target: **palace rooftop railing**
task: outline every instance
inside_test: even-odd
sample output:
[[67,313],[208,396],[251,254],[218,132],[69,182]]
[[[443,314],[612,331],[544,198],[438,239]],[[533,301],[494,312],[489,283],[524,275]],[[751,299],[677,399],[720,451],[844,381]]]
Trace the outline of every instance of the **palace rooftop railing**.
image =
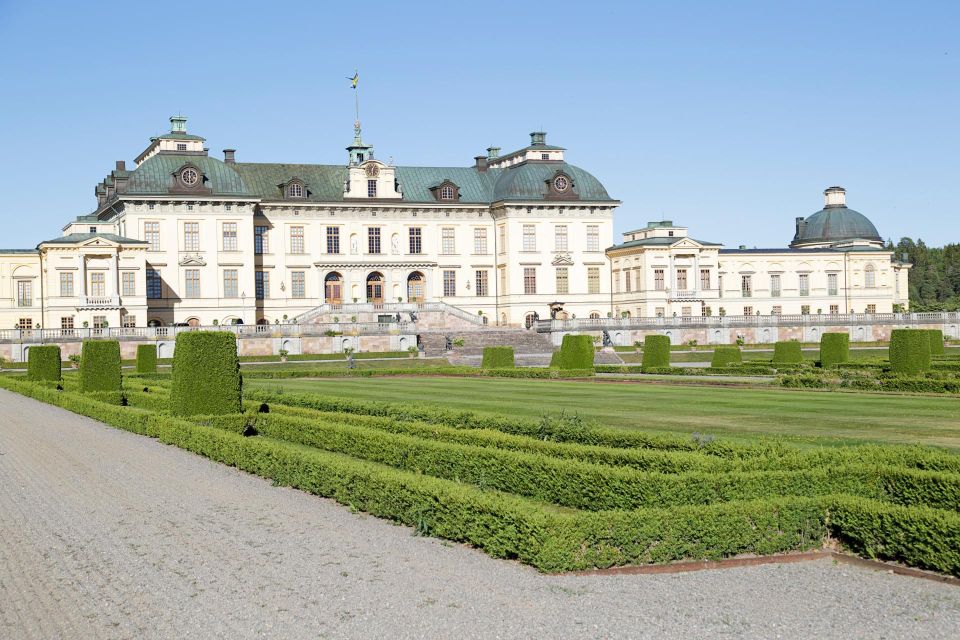
[[460,308],[441,302],[426,302],[422,303],[360,303],[322,304],[294,318],[293,322],[302,324],[307,323],[322,315],[344,314],[351,315],[362,313],[407,313],[438,312],[450,315],[480,326],[484,325],[482,317],[471,313]]

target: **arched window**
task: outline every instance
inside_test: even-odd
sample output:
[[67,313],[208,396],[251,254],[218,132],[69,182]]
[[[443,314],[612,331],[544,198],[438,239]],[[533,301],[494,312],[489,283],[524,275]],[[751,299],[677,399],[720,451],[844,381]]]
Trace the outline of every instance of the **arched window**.
[[601,317],[599,312],[594,311],[589,314],[589,318],[592,319],[600,319],[600,317]]
[[444,185],[440,191],[440,200],[454,200],[454,190],[452,186],[448,185]]
[[529,329],[533,326],[535,319],[535,314],[532,312],[530,312],[525,315],[524,322],[525,328]]
[[366,295],[368,303],[379,304],[383,304],[384,300],[384,278],[382,274],[378,272],[373,272],[367,276],[366,283]]
[[407,298],[409,303],[422,303],[424,299],[425,277],[421,272],[417,271],[409,274],[407,281]]
[[876,288],[876,275],[874,266],[870,264],[865,267],[865,288]]
[[325,278],[325,302],[328,304],[341,304],[343,292],[343,277],[337,272],[329,272]]
[[297,182],[293,182],[288,185],[288,197],[295,198],[302,198],[304,195],[304,190],[303,185]]
[[158,327],[162,326],[161,320],[153,318],[155,319],[150,319],[147,326],[150,327]]

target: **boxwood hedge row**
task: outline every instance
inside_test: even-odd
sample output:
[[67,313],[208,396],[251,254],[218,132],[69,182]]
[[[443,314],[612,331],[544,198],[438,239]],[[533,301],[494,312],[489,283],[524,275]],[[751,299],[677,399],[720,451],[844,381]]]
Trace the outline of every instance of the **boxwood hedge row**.
[[566,370],[586,370],[592,368],[595,352],[592,336],[586,335],[568,335],[563,336],[561,348],[552,355],[550,366]]
[[849,334],[837,332],[824,333],[821,337],[820,350],[820,359],[821,367],[827,368],[849,361]]
[[930,343],[930,349],[931,357],[941,356],[945,354],[945,350],[943,333],[941,329],[928,329],[927,331]]
[[930,351],[930,339],[929,334],[926,330],[916,329],[896,329],[891,332],[891,340],[889,348],[889,359],[892,371],[896,373],[916,375],[929,369],[931,360]]
[[27,379],[37,381],[59,381],[61,377],[61,354],[60,347],[56,345],[38,345],[29,347],[27,352],[28,358]]
[[82,391],[120,391],[122,387],[120,352],[119,342],[114,340],[84,340],[82,346],[80,368],[80,387]]
[[717,345],[714,350],[711,362],[711,367],[717,368],[726,367],[733,364],[738,364],[742,363],[742,354],[739,346],[733,345]]
[[492,346],[484,348],[481,367],[484,369],[494,369],[511,368],[515,367],[514,350],[512,346]]
[[670,368],[670,362],[671,342],[669,336],[661,335],[647,335],[644,339],[644,343],[642,361],[642,371],[646,372],[653,369]]
[[240,411],[242,382],[237,354],[236,336],[228,332],[210,331],[183,332],[177,335],[171,379],[171,414],[183,416],[202,414],[235,413]]
[[775,343],[774,348],[774,353],[772,359],[772,363],[778,364],[795,363],[803,363],[802,346],[800,341],[793,341],[780,341]]
[[157,348],[155,344],[145,344],[143,345],[138,345],[136,355],[136,373],[157,373]]

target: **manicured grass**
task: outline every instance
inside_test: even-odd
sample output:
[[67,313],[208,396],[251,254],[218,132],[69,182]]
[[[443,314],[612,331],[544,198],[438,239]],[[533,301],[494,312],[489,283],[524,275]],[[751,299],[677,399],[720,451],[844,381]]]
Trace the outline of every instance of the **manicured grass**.
[[[690,362],[710,362],[712,357],[713,349],[707,346],[701,346],[695,351],[672,351],[671,356],[671,362],[675,364]],[[879,358],[886,358],[888,354],[888,347],[880,347],[858,348],[858,343],[851,343],[850,361],[858,361]],[[773,345],[768,345],[769,349],[742,349],[742,356],[744,361],[753,360],[770,360],[773,355]],[[803,352],[804,359],[812,362],[819,358],[819,347],[804,347]],[[626,363],[640,363],[643,355],[636,353],[621,353],[617,353]],[[945,351],[948,354],[960,354],[960,349],[953,347],[947,347]]]
[[859,393],[729,388],[687,385],[448,378],[369,378],[321,380],[249,380],[250,387],[334,395],[352,399],[434,404],[454,408],[512,416],[536,417],[544,412],[567,411],[610,426],[660,431],[689,432],[735,436],[775,435],[813,444],[843,444],[854,442],[917,443],[960,448],[960,398]]
[[[450,367],[450,363],[444,358],[431,358],[427,359],[411,358],[396,358],[380,360],[355,360],[355,370],[425,368]],[[349,367],[347,361],[322,361],[318,362],[289,362],[285,363],[275,362],[248,364],[241,363],[242,371],[271,370],[309,370],[313,369],[334,370],[345,370]]]

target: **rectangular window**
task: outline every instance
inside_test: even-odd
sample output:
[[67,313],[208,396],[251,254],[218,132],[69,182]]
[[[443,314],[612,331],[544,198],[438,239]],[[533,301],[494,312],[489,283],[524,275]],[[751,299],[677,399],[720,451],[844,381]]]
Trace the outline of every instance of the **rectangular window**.
[[599,242],[599,225],[587,225],[587,251],[600,251]]
[[326,229],[326,254],[340,254],[340,228],[336,226],[328,226]]
[[676,288],[680,290],[687,290],[687,269],[677,269],[676,272],[677,283]]
[[131,328],[136,327],[136,316],[129,314],[123,314],[121,318],[121,326],[125,328]]
[[831,304],[829,307],[829,312],[831,315],[835,315],[839,314],[839,305],[835,304]]
[[722,275],[718,275],[718,297],[721,298],[723,297],[723,277]]
[[121,272],[121,295],[126,296],[136,296],[136,272]]
[[781,297],[781,276],[778,274],[774,274],[770,276],[770,287],[771,297]]
[[536,268],[532,267],[524,267],[524,293],[528,295],[536,294]]
[[681,309],[681,316],[686,317],[691,317],[692,315],[692,307],[688,306],[683,306]]
[[587,272],[587,276],[588,294],[596,294],[600,293],[600,271],[599,267],[588,267]]
[[475,272],[476,290],[476,296],[485,296],[489,295],[488,270],[478,270]]
[[185,143],[177,143],[176,147],[178,152],[179,151],[187,151],[187,144]]
[[569,275],[567,267],[556,267],[556,293],[562,295],[569,294]]
[[708,306],[703,306],[701,309],[701,315],[705,317],[708,317],[712,315],[712,308]]
[[304,226],[291,226],[289,230],[290,236],[290,254],[304,254]]
[[32,293],[32,282],[30,281],[21,280],[17,282],[17,301],[19,307],[31,307],[33,298]]
[[799,296],[809,296],[809,274],[799,274],[798,278],[799,282]]
[[743,315],[746,316],[752,316],[754,312],[752,306],[744,306],[743,309]]
[[741,278],[741,291],[742,297],[752,297],[752,277],[749,275],[743,275]]
[[261,300],[269,299],[269,272],[265,271],[255,271],[255,293],[256,299]]
[[810,305],[802,305],[801,308],[801,314],[805,315],[809,315],[810,313]]
[[771,314],[774,315],[781,315],[782,313],[782,306],[778,305],[773,305]]
[[159,271],[148,268],[146,271],[146,276],[147,298],[152,299],[160,299],[162,296],[162,283]]
[[71,297],[74,295],[74,280],[72,272],[60,272],[60,296]]
[[74,325],[74,316],[66,316],[61,318],[61,329],[67,330],[71,330],[75,328]]
[[441,253],[447,255],[455,254],[455,229],[450,227],[444,227],[442,230],[442,238]]
[[422,229],[419,227],[411,227],[409,230],[409,254],[422,254]]
[[507,250],[506,233],[506,229],[505,225],[499,225],[499,245],[498,250],[499,254],[504,254]]
[[499,270],[499,281],[500,279],[499,294],[502,295],[507,295],[507,275],[506,268],[501,267]]
[[875,288],[876,285],[875,272],[874,268],[872,266],[868,266],[865,271],[865,288]]
[[160,239],[159,222],[144,222],[144,241],[148,243],[148,251],[160,251]]
[[443,270],[443,295],[448,297],[451,296],[456,296],[456,270]]
[[104,297],[106,294],[105,278],[106,274],[102,272],[94,272],[90,274],[90,295],[94,297]]
[[871,314],[875,314],[876,312],[876,304],[868,304],[866,307],[866,313]]
[[254,226],[254,247],[255,255],[261,255],[269,253],[268,230],[268,226]]
[[479,255],[487,255],[487,229],[478,227],[474,229],[474,254]]
[[631,271],[628,269],[624,271],[624,292],[630,293],[632,289],[632,284]]
[[654,269],[654,287],[656,291],[665,291],[665,269]]
[[523,225],[522,230],[522,245],[523,251],[528,252],[536,251],[536,230],[534,225]]
[[381,229],[378,227],[372,227],[368,229],[368,254],[381,254]]
[[555,228],[555,251],[568,251],[568,242],[567,225],[557,225]]
[[234,222],[224,222],[222,228],[222,237],[223,251],[237,251],[238,246],[237,239],[237,224]]
[[223,296],[226,298],[234,298],[238,297],[238,271],[235,269],[225,269],[223,273]]
[[377,180],[373,179],[369,179],[367,182],[368,197],[374,198],[377,197]]
[[199,234],[199,222],[186,222],[183,227],[184,233],[184,251],[199,251],[200,247]]
[[103,329],[107,325],[107,321],[106,316],[102,315],[96,315],[92,317],[93,323],[93,329]]
[[700,269],[700,284],[701,290],[705,291],[710,289],[711,280],[710,275],[710,269]]
[[838,274],[834,273],[827,273],[828,295],[833,296],[838,295]]
[[300,299],[305,297],[305,271],[291,271],[291,297]]
[[185,287],[184,298],[200,298],[200,271],[197,269],[188,269],[184,271],[185,283]]

